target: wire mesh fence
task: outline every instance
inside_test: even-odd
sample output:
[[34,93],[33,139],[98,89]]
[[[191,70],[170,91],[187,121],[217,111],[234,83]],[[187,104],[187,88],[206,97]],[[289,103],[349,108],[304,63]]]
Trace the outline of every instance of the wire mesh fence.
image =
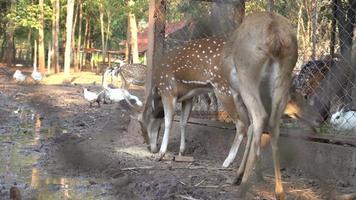
[[[304,97],[305,103],[309,105],[319,117],[318,121],[322,124],[320,130],[324,132],[335,132],[356,133],[356,127],[356,83],[355,79],[356,69],[355,21],[356,5],[354,1],[327,0],[291,1],[275,1],[273,5],[267,4],[274,1],[206,1],[172,0],[167,2],[166,14],[165,50],[181,46],[192,40],[200,38],[215,37],[227,38],[238,26],[244,15],[258,11],[262,11],[268,8],[288,18],[293,25],[297,34],[299,49],[299,55],[293,80],[293,89]],[[215,101],[212,93],[208,95],[202,95],[196,99],[193,109],[192,117],[227,122],[232,122],[219,103]],[[300,126],[293,121],[293,126],[300,127]],[[285,120],[287,125],[289,120]]]

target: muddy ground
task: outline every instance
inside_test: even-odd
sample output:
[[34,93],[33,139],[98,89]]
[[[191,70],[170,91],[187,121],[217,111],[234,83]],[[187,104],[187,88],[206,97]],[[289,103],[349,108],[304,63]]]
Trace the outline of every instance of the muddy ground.
[[[65,84],[57,85],[48,85],[28,83],[24,84],[15,83],[10,77],[0,73],[0,199],[10,199],[10,189],[18,191],[23,199],[192,199],[238,199],[239,186],[230,185],[239,161],[235,161],[232,167],[227,169],[220,168],[227,153],[234,134],[233,130],[189,124],[187,138],[187,155],[195,157],[193,163],[180,163],[167,160],[160,162],[154,161],[153,156],[147,149],[142,137],[134,131],[127,131],[137,129],[130,122],[130,115],[135,114],[122,104],[103,104],[100,109],[95,105],[91,108],[83,98],[82,85]],[[355,192],[356,188],[354,183],[340,177],[324,179],[304,171],[292,165],[284,165],[282,160],[283,167],[282,172],[287,199],[334,199],[336,195]],[[246,199],[274,199],[273,194],[274,183],[273,178],[273,170],[267,160],[264,170],[265,180],[260,182],[253,180],[254,185],[248,193]],[[179,138],[176,126],[170,140],[168,157],[177,154],[179,147]],[[136,95],[143,97],[143,88],[135,88],[130,91]],[[100,91],[100,86],[89,84],[84,86]],[[296,162],[315,162],[312,160],[306,161],[301,159]],[[316,152],[306,152],[312,155]]]

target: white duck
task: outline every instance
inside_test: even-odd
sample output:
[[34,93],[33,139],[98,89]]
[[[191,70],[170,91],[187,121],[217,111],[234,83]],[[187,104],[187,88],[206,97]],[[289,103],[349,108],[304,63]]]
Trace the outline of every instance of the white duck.
[[17,81],[22,82],[26,80],[26,75],[22,74],[23,73],[19,70],[16,70],[14,74],[13,73],[13,78]]
[[89,103],[91,108],[92,107],[92,103],[97,102],[99,107],[100,107],[100,102],[99,97],[100,93],[104,92],[103,91],[98,94],[97,94],[94,92],[89,91],[87,88],[83,88],[84,92],[84,96],[85,100],[87,100]]

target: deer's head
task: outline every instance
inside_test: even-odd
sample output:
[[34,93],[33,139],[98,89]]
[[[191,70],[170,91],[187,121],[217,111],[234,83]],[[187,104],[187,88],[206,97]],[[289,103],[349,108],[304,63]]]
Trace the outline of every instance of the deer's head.
[[149,144],[149,148],[151,152],[156,153],[158,150],[157,145],[158,135],[159,137],[160,126],[163,120],[164,116],[163,104],[162,103],[161,98],[156,87],[153,87],[149,93],[146,100],[141,113],[139,113],[137,118],[139,122],[142,133],[142,135],[144,138],[146,144]]

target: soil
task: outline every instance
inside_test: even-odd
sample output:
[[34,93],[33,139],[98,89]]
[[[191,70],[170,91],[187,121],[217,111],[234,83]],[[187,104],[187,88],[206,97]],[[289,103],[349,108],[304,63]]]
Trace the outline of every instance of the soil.
[[[194,162],[175,162],[169,159],[179,151],[179,137],[177,125],[173,129],[166,159],[160,162],[154,161],[154,155],[149,152],[141,136],[137,131],[137,125],[131,118],[136,114],[124,104],[103,104],[100,108],[96,105],[91,106],[84,100],[82,92],[83,85],[99,92],[102,86],[90,83],[77,85],[68,83],[53,85],[30,83],[17,83],[0,71],[0,199],[10,199],[10,190],[15,191],[24,199],[192,199],[274,199],[274,186],[273,169],[269,167],[264,170],[264,181],[258,181],[253,177],[253,185],[245,198],[239,198],[239,187],[231,184],[239,163],[237,159],[231,168],[225,169],[220,168],[227,153],[234,135],[234,130],[200,126],[192,124],[188,126],[187,151],[186,155],[194,157]],[[309,175],[301,169],[290,166],[282,169],[285,192],[287,199],[334,199],[338,194],[355,192],[355,185],[335,179],[324,181]],[[144,93],[143,88],[131,87],[130,92],[143,99]],[[12,68],[7,68],[11,72],[16,70]]]

